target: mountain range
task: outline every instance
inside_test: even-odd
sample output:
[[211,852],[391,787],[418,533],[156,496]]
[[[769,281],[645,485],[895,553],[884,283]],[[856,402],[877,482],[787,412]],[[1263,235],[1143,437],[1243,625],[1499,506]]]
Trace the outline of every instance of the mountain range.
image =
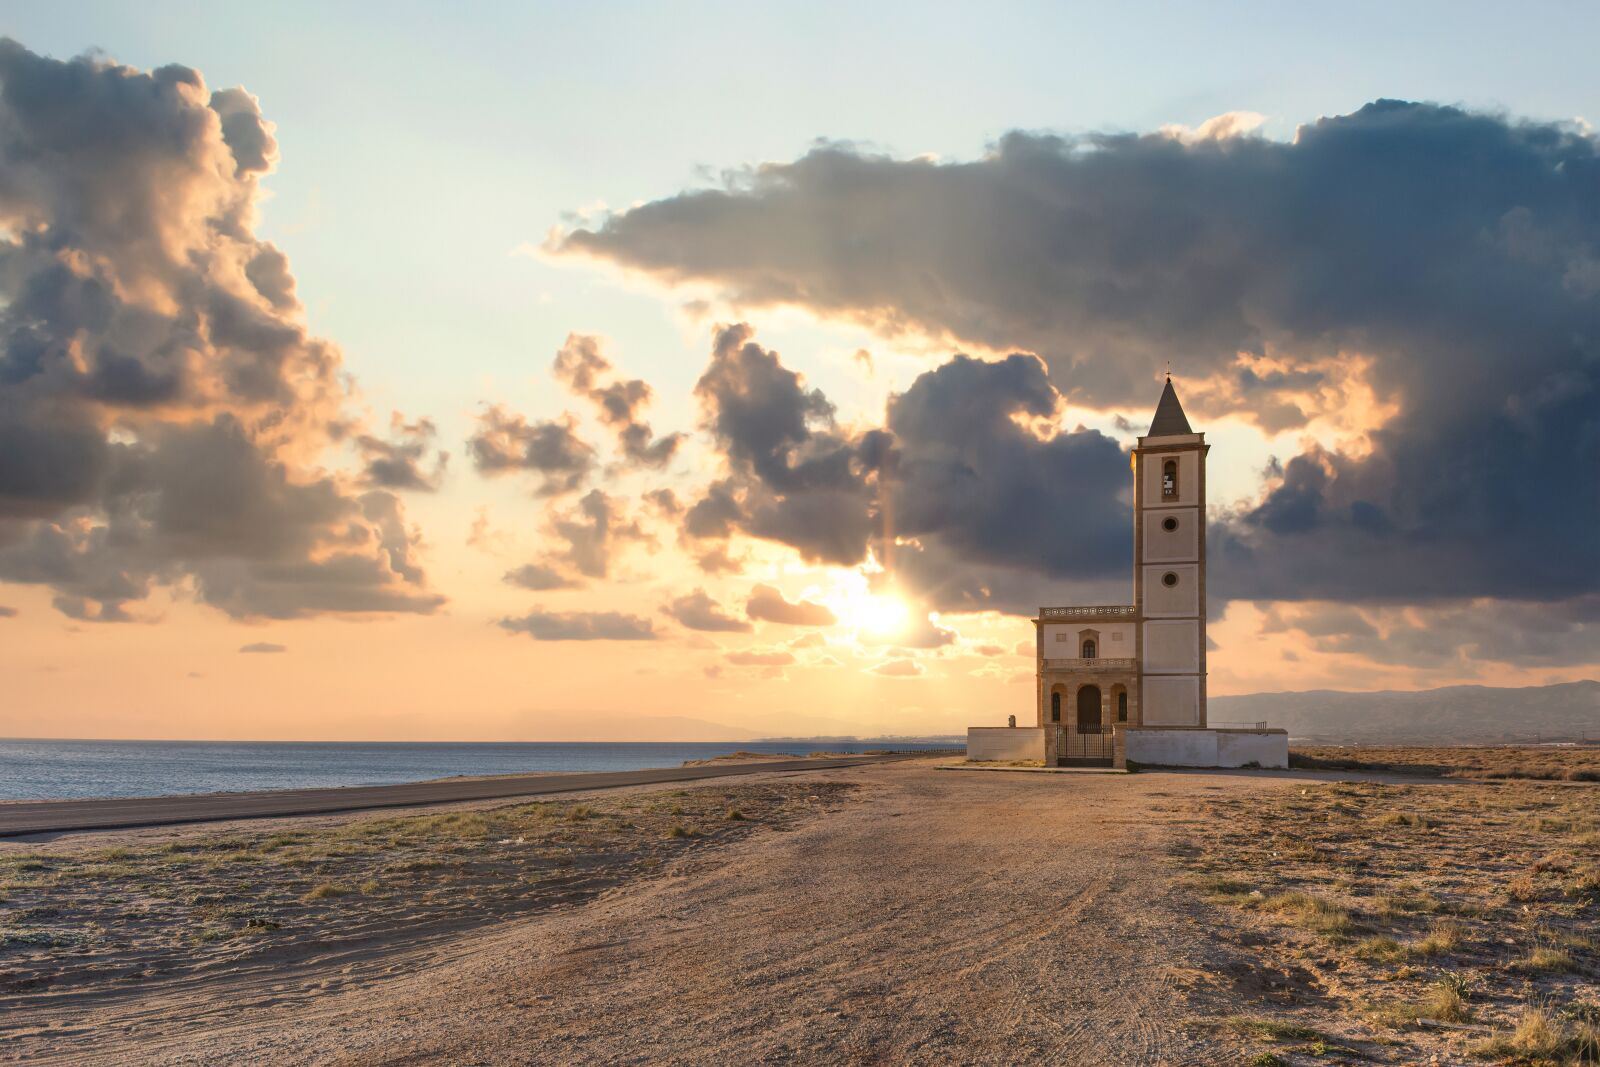
[[1207,718],[1213,726],[1228,722],[1261,722],[1287,729],[1291,738],[1339,743],[1484,743],[1600,739],[1600,681],[1583,681],[1525,688],[1454,686],[1428,690],[1358,692],[1321,690],[1210,697]]

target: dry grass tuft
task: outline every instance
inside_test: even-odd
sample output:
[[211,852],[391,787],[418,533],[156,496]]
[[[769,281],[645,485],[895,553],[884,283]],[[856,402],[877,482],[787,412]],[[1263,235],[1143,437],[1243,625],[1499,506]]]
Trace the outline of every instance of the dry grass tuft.
[[1261,906],[1264,910],[1286,915],[1297,925],[1312,932],[1329,936],[1346,936],[1355,926],[1349,910],[1324,898],[1300,891],[1271,894],[1263,899]]
[[1546,945],[1537,945],[1527,955],[1512,965],[1517,970],[1539,973],[1569,972],[1576,969],[1576,963],[1572,954],[1564,949]]
[[1439,919],[1433,923],[1427,935],[1416,944],[1415,949],[1418,954],[1431,957],[1455,952],[1462,944],[1465,934],[1463,925],[1454,919]]
[[1446,1022],[1463,1022],[1471,1017],[1471,1011],[1467,1003],[1469,984],[1464,976],[1453,972],[1444,974],[1437,979],[1428,993],[1418,1005],[1420,1016]]
[[1433,823],[1416,812],[1408,811],[1394,811],[1386,814],[1377,820],[1379,825],[1386,826],[1405,826],[1422,829],[1432,828]]
[[303,900],[312,901],[344,897],[350,895],[350,890],[346,887],[333,883],[324,883],[315,887],[304,895]]
[[1506,891],[1511,900],[1524,903],[1536,901],[1539,897],[1539,890],[1533,874],[1529,872],[1523,872],[1510,880],[1506,886]]

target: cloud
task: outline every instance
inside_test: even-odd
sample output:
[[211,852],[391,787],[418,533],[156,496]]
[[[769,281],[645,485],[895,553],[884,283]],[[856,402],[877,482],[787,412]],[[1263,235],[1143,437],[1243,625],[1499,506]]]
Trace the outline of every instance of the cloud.
[[791,653],[780,651],[761,652],[753,651],[737,651],[728,653],[726,658],[729,663],[738,666],[780,667],[793,664],[797,661]]
[[595,450],[577,436],[575,422],[570,417],[529,423],[523,416],[509,412],[500,405],[491,405],[478,419],[477,429],[466,443],[475,467],[482,474],[496,476],[510,472],[532,473],[538,480],[536,494],[543,496],[561,495],[579,490],[596,466]]
[[893,645],[899,648],[929,650],[953,645],[959,638],[959,634],[952,629],[939,626],[926,614],[919,614],[913,618],[905,630],[891,635],[875,635],[868,633],[859,633],[856,638],[859,643],[869,645]]
[[687,513],[685,530],[693,537],[721,537],[740,527],[750,534],[792,545],[809,561],[850,565],[861,561],[873,526],[859,445],[833,427],[833,407],[819,391],[806,389],[799,375],[783,367],[777,355],[753,342],[754,330],[744,323],[716,331],[711,362],[695,388],[705,408],[707,429],[724,453],[733,477],[714,485]]
[[284,653],[288,651],[287,646],[280,644],[265,642],[256,642],[241,646],[238,651],[242,653],[253,654],[267,654]]
[[646,505],[665,518],[674,519],[681,515],[684,509],[673,490],[669,488],[660,488],[643,493],[643,499]]
[[1276,605],[1264,615],[1262,633],[1299,633],[1316,652],[1353,656],[1372,663],[1473,672],[1478,664],[1498,663],[1527,668],[1551,668],[1594,663],[1600,656],[1600,596],[1589,595],[1558,604],[1508,601],[1464,601],[1416,607],[1362,606],[1322,602]]
[[628,465],[660,469],[672,460],[685,435],[675,433],[655,439],[650,425],[639,416],[652,397],[652,390],[644,380],[614,378],[612,363],[601,353],[601,338],[572,333],[558,352],[553,368],[555,376],[575,394],[588,399],[595,405],[600,421],[616,433],[619,448]]
[[1126,575],[1129,558],[1126,454],[1114,440],[1092,430],[1041,434],[1031,425],[1054,416],[1062,401],[1037,358],[1020,355],[991,363],[960,356],[919,376],[904,393],[891,398],[886,426],[846,432],[834,424],[832,403],[757,343],[748,324],[718,329],[710,365],[697,386],[709,430],[725,457],[729,476],[711,483],[686,513],[683,530],[691,538],[720,539],[739,532],[793,546],[805,559],[842,565],[858,564],[874,546],[880,560],[892,559],[909,589],[936,607],[970,609],[1036,607],[1038,576],[1099,582]]
[[524,616],[503,618],[496,624],[508,632],[525,634],[540,641],[577,641],[600,640],[630,641],[655,640],[658,636],[647,619],[614,612],[578,613],[555,613],[536,609]]
[[971,651],[978,655],[988,657],[993,657],[1005,654],[1006,650],[1004,646],[996,643],[980,643],[972,646]]
[[581,499],[573,510],[555,515],[551,523],[551,530],[556,538],[565,542],[566,547],[555,552],[556,556],[590,578],[603,578],[608,575],[613,555],[621,545],[633,542],[649,542],[651,538],[636,521],[622,521],[616,513],[616,500],[598,489],[593,489]]
[[60,63],[4,39],[0,51],[0,403],[0,581],[47,584],[59,611],[76,618],[121,622],[157,586],[194,590],[200,600],[237,616],[291,617],[332,612],[432,612],[444,599],[427,591],[416,555],[417,540],[396,498],[317,468],[315,459],[344,438],[349,395],[337,347],[308,333],[285,255],[253,234],[260,179],[272,169],[278,146],[253,97],[238,88],[208,93],[199,73],[174,64],[146,73],[91,56]]
[[10,618],[17,617],[19,613],[17,609],[4,605],[0,605],[0,618]]
[[544,591],[575,588],[580,587],[581,583],[547,564],[529,563],[507,572],[502,578],[506,583],[534,591]]
[[922,664],[912,659],[892,659],[876,665],[867,669],[867,673],[873,673],[881,676],[897,678],[908,678],[919,677],[925,674],[925,669]]
[[752,628],[749,623],[725,614],[717,603],[702,589],[696,589],[690,594],[676,598],[664,609],[666,614],[691,630],[710,632],[749,632]]
[[363,480],[368,486],[399,490],[436,491],[442,481],[448,459],[448,453],[435,450],[432,468],[424,471],[423,464],[428,453],[432,450],[437,433],[434,423],[426,417],[409,423],[396,411],[391,419],[389,440],[385,440],[366,434],[359,435],[355,441],[363,463]]
[[[1187,136],[1009,133],[973,162],[904,161],[835,144],[738,174],[726,184],[644,203],[554,239],[552,250],[607,260],[669,282],[711,286],[738,306],[799,305],[891,334],[908,331],[998,351],[1036,352],[1065,400],[1088,407],[1144,407],[1168,359],[1195,388],[1197,423],[1230,413],[1279,431],[1344,403],[1329,374],[1349,374],[1394,414],[1374,414],[1362,440],[1341,450],[1312,447],[1280,464],[1263,499],[1237,509],[1213,529],[1211,591],[1220,598],[1435,601],[1474,596],[1554,602],[1600,590],[1600,497],[1592,474],[1600,465],[1600,244],[1599,141],[1584,129],[1428,104],[1384,100],[1303,126],[1290,142],[1240,135],[1236,119]],[[1095,498],[1081,506],[1059,489],[1043,498],[1006,494],[954,517],[957,497],[909,491],[913,527],[943,518],[954,557],[987,559],[995,575],[1037,550],[1052,556],[1051,575],[1102,574],[1110,529],[1124,520]],[[771,422],[764,452],[758,427],[723,433],[770,486],[789,476],[787,457],[796,449],[822,450],[790,418]],[[833,542],[772,521],[766,530],[817,558],[846,563],[871,519],[846,478]],[[1055,450],[1095,487],[1126,478],[1125,460],[1089,438]],[[1059,514],[1036,521],[1034,508],[1062,508],[1106,526],[1086,535],[1087,552],[1031,539],[1058,531]],[[1026,412],[1038,404],[1016,370],[1011,394]],[[822,403],[786,404],[820,424]],[[990,577],[955,578],[965,597]],[[936,464],[922,486],[951,483]]]
[[746,611],[749,618],[783,625],[821,627],[834,625],[838,620],[833,612],[824,605],[811,601],[789,602],[777,588],[757,583],[746,603]]

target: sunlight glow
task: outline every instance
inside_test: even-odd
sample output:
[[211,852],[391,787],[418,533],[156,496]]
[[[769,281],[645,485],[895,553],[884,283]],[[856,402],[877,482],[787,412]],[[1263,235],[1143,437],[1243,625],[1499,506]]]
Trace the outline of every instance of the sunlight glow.
[[905,629],[910,620],[910,611],[906,603],[898,597],[891,594],[867,593],[851,599],[846,608],[846,621],[856,626],[861,632],[875,636],[891,636],[899,633]]

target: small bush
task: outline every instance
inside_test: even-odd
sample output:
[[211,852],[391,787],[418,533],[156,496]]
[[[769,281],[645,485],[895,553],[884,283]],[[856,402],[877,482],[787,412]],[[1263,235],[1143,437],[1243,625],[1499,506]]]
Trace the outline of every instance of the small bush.
[[739,809],[735,808],[727,811],[724,817],[726,821],[745,821],[747,817]]

